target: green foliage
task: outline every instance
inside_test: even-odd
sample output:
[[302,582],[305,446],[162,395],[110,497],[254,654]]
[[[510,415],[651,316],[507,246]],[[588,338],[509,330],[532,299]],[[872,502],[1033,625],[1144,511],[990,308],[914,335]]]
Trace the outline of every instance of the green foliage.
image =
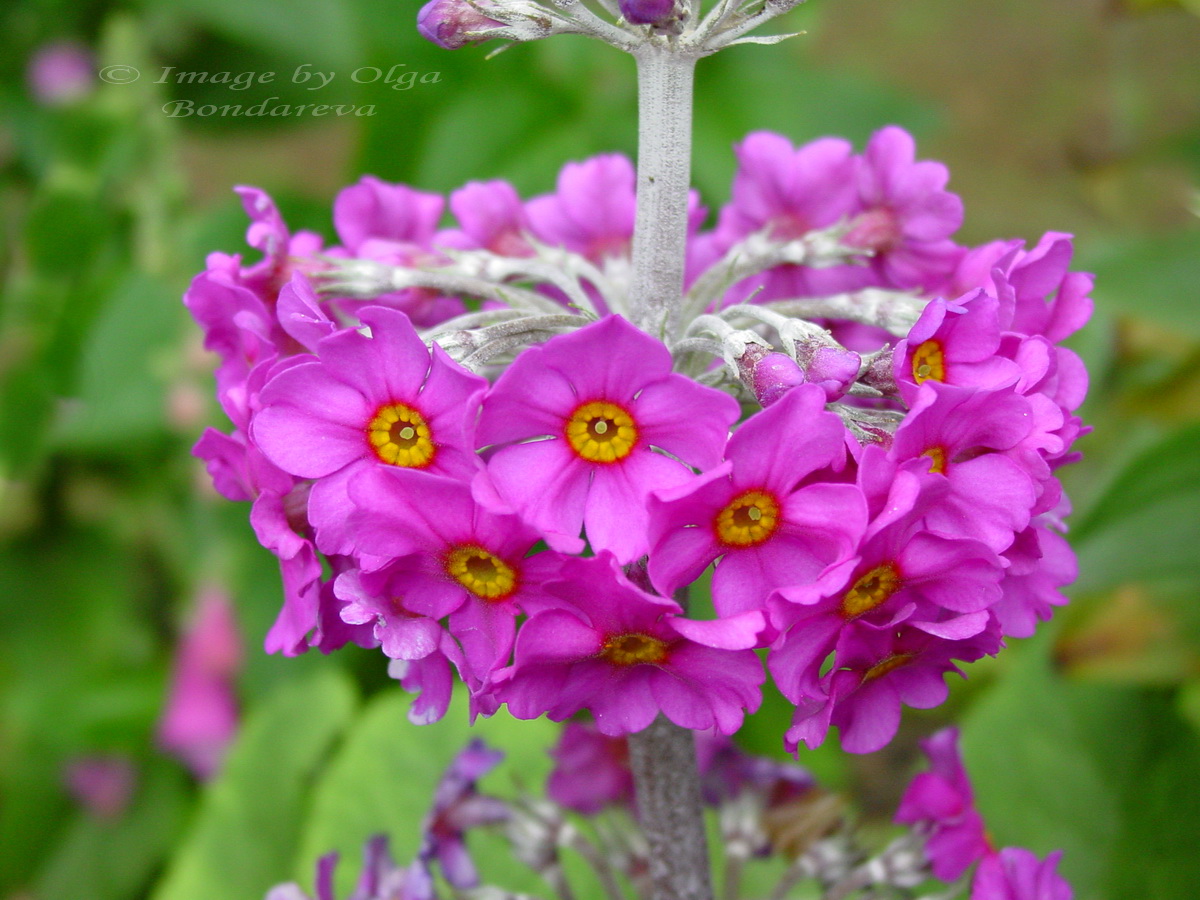
[[252,898],[261,896],[291,868],[306,806],[306,790],[335,741],[349,723],[357,701],[353,685],[336,668],[328,668],[312,676],[284,684],[247,718],[222,772],[206,791],[191,827],[154,895],[155,900],[202,900],[216,896]]

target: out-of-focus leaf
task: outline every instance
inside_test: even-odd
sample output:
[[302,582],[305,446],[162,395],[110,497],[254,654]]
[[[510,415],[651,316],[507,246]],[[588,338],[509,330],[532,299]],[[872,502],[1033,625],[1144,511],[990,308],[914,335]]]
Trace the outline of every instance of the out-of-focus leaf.
[[177,292],[155,278],[134,273],[120,283],[88,339],[81,363],[77,396],[72,399],[54,436],[57,446],[74,450],[126,450],[163,431],[166,407],[164,367],[178,342],[183,318]]
[[963,723],[964,754],[986,822],[997,846],[1022,845],[1043,856],[1054,849],[1064,849],[1062,869],[1080,897],[1104,898],[1105,862],[1119,842],[1123,795],[1138,780],[1147,751],[1148,713],[1137,690],[1065,681],[1053,672],[1048,660],[1049,635],[1043,635],[1021,652],[1006,675],[973,708]]
[[132,807],[112,821],[81,812],[65,831],[36,884],[35,895],[44,900],[123,900],[139,895],[171,848],[183,823],[187,800],[187,793],[181,772],[161,757],[150,770],[140,775],[144,782]]
[[[259,0],[249,3],[238,0],[174,0],[163,5],[175,13],[184,13],[215,31],[249,46],[273,50],[313,67],[332,67],[338,75],[348,80],[352,71],[359,66],[360,51],[350,4],[326,2],[322,0]],[[283,77],[292,77],[291,71]]]
[[1165,702],[1153,706],[1157,714],[1150,724],[1153,730],[1148,751],[1143,758],[1137,776],[1128,783],[1119,821],[1121,828],[1110,859],[1108,900],[1141,900],[1152,897],[1156,900],[1191,900],[1200,881],[1200,855],[1196,852],[1200,818],[1200,786],[1196,774],[1200,769],[1200,737],[1172,716]]
[[1192,425],[1174,431],[1133,458],[1082,520],[1074,525],[1072,537],[1080,558],[1079,590],[1096,589],[1123,581],[1154,580],[1194,573],[1195,549],[1200,538],[1200,456],[1195,449],[1200,438],[1200,426]]
[[1080,266],[1096,273],[1096,301],[1115,311],[1148,319],[1195,336],[1200,336],[1200,229],[1193,228],[1177,232],[1125,240],[1102,249],[1092,248]]
[[219,777],[207,787],[196,822],[154,894],[155,900],[211,900],[215,898],[260,898],[277,882],[286,880],[299,838],[308,784],[349,720],[356,702],[354,688],[338,669],[330,666],[310,677],[284,684],[262,707],[250,713]]
[[[469,727],[464,693],[458,692],[445,718],[431,725],[417,726],[406,719],[409,696],[393,688],[375,698],[360,717],[314,792],[313,802],[295,863],[294,876],[302,883],[310,883],[317,858],[337,849],[345,863],[339,867],[338,880],[344,892],[354,881],[366,838],[378,832],[388,833],[396,862],[407,864],[418,849],[421,824],[431,805],[434,787],[454,756],[475,736],[506,753],[503,763],[483,781],[482,788],[488,793],[504,797],[514,796],[514,778],[538,794],[551,765],[546,751],[557,735],[558,727],[546,720],[517,721],[504,712]],[[485,881],[511,889],[539,892],[545,887],[527,871],[515,864],[504,842],[486,839],[473,843],[473,856]]]

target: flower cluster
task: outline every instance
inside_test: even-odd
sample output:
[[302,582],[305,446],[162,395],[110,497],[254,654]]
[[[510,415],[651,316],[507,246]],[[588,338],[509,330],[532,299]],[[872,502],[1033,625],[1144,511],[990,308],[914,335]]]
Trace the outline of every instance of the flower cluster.
[[[740,145],[731,201],[705,232],[705,211],[693,195],[686,292],[678,318],[653,335],[635,327],[628,300],[635,201],[632,165],[614,154],[566,166],[554,193],[524,201],[504,182],[474,182],[450,195],[447,228],[442,197],[368,178],[340,193],[332,210],[338,245],[289,229],[265,193],[241,188],[260,262],[215,253],[184,298],[218,356],[217,392],[234,432],[207,431],[196,448],[224,497],[253,501],[251,521],[261,542],[280,559],[285,598],[266,648],[288,654],[355,643],[381,648],[404,687],[421,693],[412,716],[427,722],[445,713],[455,672],[471,691],[473,713],[564,719],[589,709],[601,733],[615,737],[642,730],[660,713],[682,727],[732,734],[759,703],[765,667],[796,710],[785,744],[817,746],[835,725],[847,751],[875,751],[895,734],[902,706],[933,707],[946,697],[945,675],[1031,631],[1059,605],[1075,564],[1061,533],[1067,505],[1054,471],[1072,459],[1087,376],[1078,358],[1059,344],[1089,317],[1091,276],[1071,272],[1068,235],[966,248],[952,241],[963,212],[941,164],[916,160],[912,138],[895,126],[874,134],[863,153],[832,137],[796,149],[780,135],[753,133]],[[689,618],[685,590],[712,566],[712,619]]]
[[[799,766],[745,753],[730,739],[714,732],[698,732],[696,749],[705,805],[717,812],[728,883],[735,893],[746,866],[771,857],[786,863],[774,896],[787,896],[804,882],[816,882],[828,897],[915,896],[913,888],[943,890],[926,896],[954,897],[969,890],[970,900],[1072,900],[1072,890],[1056,871],[1060,852],[1041,860],[1024,847],[992,848],[957,746],[958,733],[949,728],[922,742],[932,768],[913,779],[894,818],[907,829],[882,850],[872,852],[859,838],[842,802]],[[420,849],[410,866],[400,868],[391,860],[384,835],[372,838],[364,848],[364,866],[351,900],[436,900],[440,875],[455,895],[506,900],[520,896],[480,880],[463,838],[475,829],[503,826],[515,856],[564,896],[576,896],[562,861],[565,854],[578,855],[613,898],[648,896],[646,847],[628,827],[639,814],[633,794],[626,738],[603,735],[591,721],[575,720],[566,725],[552,754],[556,762],[543,797],[525,794],[509,802],[479,791],[476,782],[499,762],[503,755],[475,740],[457,755],[436,788],[432,809],[422,828]],[[336,900],[332,883],[337,854],[328,854],[317,863],[314,900]],[[298,885],[274,887],[265,900],[310,900]],[[595,826],[584,830],[573,823],[581,815]],[[578,865],[569,871],[576,880],[587,869]]]

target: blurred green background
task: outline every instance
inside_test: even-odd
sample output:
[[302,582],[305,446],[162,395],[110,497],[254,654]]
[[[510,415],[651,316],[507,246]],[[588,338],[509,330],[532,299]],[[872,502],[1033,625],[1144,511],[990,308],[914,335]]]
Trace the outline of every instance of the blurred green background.
[[[633,64],[610,49],[570,37],[511,49],[488,61],[483,50],[441,51],[416,37],[414,0],[10,0],[0,11],[0,882],[3,900],[250,900],[289,876],[307,880],[315,857],[336,846],[353,860],[365,835],[389,830],[401,860],[412,851],[432,780],[466,735],[463,710],[425,731],[408,724],[379,654],[352,650],[297,659],[267,658],[260,645],[279,604],[278,570],[246,526],[247,508],[218,499],[189,449],[207,423],[225,427],[210,394],[212,364],[178,299],[209,250],[242,251],[245,219],[230,187],[256,183],[276,196],[290,225],[332,234],[329,211],[334,192],[366,172],[445,193],[470,179],[509,178],[524,195],[549,190],[562,163],[607,150],[634,151]],[[897,122],[917,134],[921,157],[945,160],[968,211],[962,243],[1067,230],[1077,235],[1077,268],[1097,273],[1095,321],[1074,343],[1092,371],[1084,462],[1063,474],[1076,505],[1072,536],[1082,564],[1072,603],[1040,635],[974,667],[944,709],[907,715],[899,740],[881,753],[848,759],[830,745],[800,759],[854,798],[864,818],[886,818],[915,763],[915,740],[948,721],[960,721],[981,804],[998,844],[1067,850],[1062,866],[1081,900],[1195,898],[1200,884],[1200,256],[1200,8],[1193,0],[813,0],[781,24],[808,33],[774,48],[740,47],[700,64],[694,177],[711,211],[727,201],[734,143],[751,129],[775,129],[797,142],[839,133],[861,145],[876,128]],[[237,683],[243,727],[222,775],[203,786],[155,745],[175,641],[204,589],[231,595],[246,651]],[[141,77],[124,84],[93,82],[76,101],[37,102],[25,75],[34,52],[61,39],[82,42],[103,66],[135,66]],[[71,763],[95,756],[119,760],[135,773],[128,802],[106,817],[81,806],[64,782]],[[351,104],[371,115],[263,117],[167,116],[164,103],[256,104]],[[496,719],[484,735],[510,749],[525,777],[536,782],[553,727]],[[743,733],[747,747],[777,755],[788,710],[774,697]],[[278,74],[237,92],[227,84],[173,83],[163,70]],[[334,76],[319,90],[290,78],[303,65]]]

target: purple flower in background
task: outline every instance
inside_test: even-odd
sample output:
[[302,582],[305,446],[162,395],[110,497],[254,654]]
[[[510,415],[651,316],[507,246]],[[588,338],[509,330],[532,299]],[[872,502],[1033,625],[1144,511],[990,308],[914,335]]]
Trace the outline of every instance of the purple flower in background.
[[457,755],[443,775],[435,791],[433,805],[422,827],[422,845],[417,858],[427,865],[436,859],[445,878],[453,887],[463,889],[478,886],[479,879],[464,842],[465,833],[468,829],[505,822],[510,815],[507,805],[499,799],[478,793],[476,782],[493,769],[503,758],[503,752],[489,748],[480,739],[475,739]]
[[555,763],[546,785],[547,796],[561,805],[587,815],[593,815],[610,805],[631,805],[634,797],[634,784],[629,762],[628,744],[624,736],[603,735],[592,723],[569,721],[565,725],[556,744],[550,751]]
[[419,11],[417,17],[417,28],[422,37],[440,47],[452,50],[490,39],[487,32],[491,29],[503,27],[502,23],[484,16],[475,7],[486,9],[493,0],[474,0],[474,4],[461,0],[429,0]]
[[173,670],[171,686],[164,714],[158,725],[158,741],[165,750],[185,762],[198,778],[206,779],[215,774],[237,729],[238,711],[233,681],[241,665],[241,642],[229,599],[220,589],[210,587],[202,592],[191,620],[181,636]]
[[66,785],[72,796],[92,815],[99,819],[110,820],[119,818],[129,806],[135,788],[136,772],[132,760],[122,755],[90,755],[73,759],[68,763],[64,775]]
[[593,548],[612,551],[623,564],[646,553],[646,496],[654,490],[683,484],[693,476],[688,466],[706,469],[718,464],[729,428],[739,415],[738,404],[730,396],[673,373],[671,355],[665,346],[615,315],[522,352],[486,396],[477,432],[480,446],[497,445],[487,462],[487,473],[499,496],[561,552],[578,552],[583,546],[578,536],[583,527]]
[[32,56],[26,69],[26,79],[29,90],[37,102],[49,106],[67,105],[82,99],[92,92],[96,84],[95,60],[89,48],[80,43],[72,41],[59,41],[41,46]]
[[439,232],[434,239],[435,246],[459,249],[486,249],[503,256],[520,257],[532,255],[533,249],[525,238],[532,229],[523,202],[512,185],[504,181],[495,180],[484,182],[471,182],[451,194],[450,207],[460,227]]
[[973,791],[959,752],[957,729],[947,728],[922,741],[921,746],[930,762],[930,771],[918,774],[907,788],[895,817],[895,821],[920,827],[927,835],[925,849],[935,877],[948,882],[958,879],[973,863],[992,851],[986,835],[983,820],[974,804]]
[[[421,859],[415,860],[409,867],[399,867],[393,861],[388,850],[388,838],[384,835],[375,835],[369,839],[363,850],[363,867],[354,890],[345,900],[435,900],[434,884],[427,867]],[[321,857],[317,862],[314,883],[315,892],[311,897],[295,883],[280,884],[267,893],[265,900],[337,900],[334,888],[334,874],[339,854],[334,852]]]
[[867,144],[858,168],[858,201],[863,211],[852,220],[846,243],[874,251],[869,263],[879,283],[896,288],[935,288],[951,276],[962,252],[949,238],[961,226],[964,206],[958,196],[944,190],[950,175],[942,163],[915,160],[915,143],[911,135],[899,127],[889,126],[874,133]]
[[1057,851],[1039,861],[1035,854],[1025,848],[1009,847],[984,858],[976,871],[971,889],[970,900],[1073,900],[1073,889],[1056,871],[1063,852]]

